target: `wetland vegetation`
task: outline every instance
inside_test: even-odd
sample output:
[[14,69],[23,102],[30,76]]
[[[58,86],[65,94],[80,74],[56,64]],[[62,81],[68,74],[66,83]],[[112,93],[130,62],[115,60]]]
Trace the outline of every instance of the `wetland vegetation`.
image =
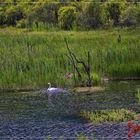
[[[140,50],[139,34],[140,30],[139,26],[140,24],[140,5],[139,1],[124,0],[110,1],[106,0],[102,1],[76,0],[70,0],[66,1],[56,0],[52,1],[48,0],[35,0],[37,1],[30,0],[26,1],[10,0],[2,0],[0,3],[0,57],[0,89],[37,89],[46,86],[47,81],[51,82],[54,85],[66,87],[82,85],[82,86],[86,86],[87,78],[83,68],[80,64],[77,68],[81,71],[82,80],[77,78],[75,75],[75,71],[70,61],[67,56],[68,51],[65,46],[68,45],[71,51],[76,55],[77,59],[83,62],[87,60],[87,52],[90,52],[91,59],[90,74],[92,83],[90,84],[95,85],[100,83],[102,77],[106,77],[118,79],[139,79],[140,75],[140,66],[139,62],[140,58],[139,54]],[[69,74],[74,76],[69,77]]]
[[[0,139],[6,139],[10,138],[19,139],[59,139],[69,139],[69,138],[81,140],[92,138],[98,139],[119,138],[127,138],[127,121],[132,120],[137,123],[140,123],[140,41],[140,4],[139,0],[98,0],[69,0],[65,1],[57,0],[52,1],[48,0],[20,0],[1,0],[0,3],[0,131]],[[55,87],[62,87],[70,92],[66,96],[62,94],[56,95],[52,98],[52,104],[48,104],[48,98],[47,94],[40,93],[41,89],[47,86],[48,81]],[[134,138],[139,138],[139,134]]]
[[[98,83],[102,77],[117,78],[123,79],[124,78],[140,78],[140,62],[139,64],[140,56],[139,54],[140,50],[140,45],[139,34],[140,30],[139,28],[136,30],[130,30],[124,29],[120,31],[122,38],[121,44],[117,40],[118,33],[117,29],[90,31],[77,32],[73,31],[45,32],[30,32],[22,30],[8,29],[1,29],[0,32],[0,60],[1,65],[0,70],[0,89],[17,89],[21,88],[30,89],[34,89],[46,86],[48,80],[54,85],[61,86],[66,86],[64,87],[75,85],[75,81],[74,77],[68,78],[66,77],[66,73],[73,73],[72,65],[66,55],[68,53],[64,39],[67,38],[67,41],[70,48],[76,55],[79,58],[83,60],[88,58],[86,56],[88,49],[91,54],[91,74],[94,83]],[[80,67],[80,71],[84,71],[82,67]],[[76,86],[80,82],[76,80]],[[82,72],[84,79],[85,77],[84,72]]]

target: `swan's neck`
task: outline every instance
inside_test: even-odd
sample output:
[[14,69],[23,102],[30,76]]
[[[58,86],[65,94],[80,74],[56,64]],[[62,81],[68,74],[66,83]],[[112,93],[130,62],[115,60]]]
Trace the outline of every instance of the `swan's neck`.
[[51,88],[51,83],[47,84],[49,85],[49,88]]

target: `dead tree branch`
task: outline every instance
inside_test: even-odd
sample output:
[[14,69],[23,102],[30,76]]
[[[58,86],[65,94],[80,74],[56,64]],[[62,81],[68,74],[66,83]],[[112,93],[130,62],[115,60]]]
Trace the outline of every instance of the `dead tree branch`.
[[68,57],[72,64],[77,73],[79,81],[80,80],[82,79],[82,76],[76,64],[71,51],[70,50],[68,46],[67,40],[65,38],[65,41],[69,55],[66,54],[67,58]]
[[82,80],[82,76],[79,69],[78,68],[77,64],[82,64],[85,72],[87,76],[87,82],[86,82],[89,87],[92,85],[91,74],[90,75],[91,71],[90,64],[91,66],[90,61],[90,53],[88,50],[88,54],[87,58],[88,56],[87,64],[83,61],[78,59],[73,52],[72,53],[68,45],[66,38],[64,39],[67,47],[68,53],[70,55],[65,55],[68,57],[77,73],[79,80]]

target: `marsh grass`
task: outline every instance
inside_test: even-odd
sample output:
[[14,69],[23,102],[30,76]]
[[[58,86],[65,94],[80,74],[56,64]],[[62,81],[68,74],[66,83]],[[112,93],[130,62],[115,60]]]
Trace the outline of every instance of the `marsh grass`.
[[136,95],[137,98],[140,104],[140,89],[138,89]]
[[[65,73],[69,72],[73,72],[72,66],[65,54],[67,53],[66,45],[64,41],[64,37],[67,38],[68,44],[71,50],[75,53],[77,57],[86,60],[87,58],[86,54],[87,54],[88,49],[91,53],[91,72],[94,73],[93,78],[95,78],[95,83],[98,83],[97,80],[99,81],[100,77],[106,75],[112,77],[140,77],[140,62],[139,64],[140,56],[139,54],[140,50],[139,29],[131,31],[123,30],[121,32],[122,40],[121,44],[117,42],[117,30],[101,30],[85,32],[65,31],[54,32],[50,32],[38,31],[30,32],[23,30],[15,29],[0,29],[0,89],[8,89],[23,88],[28,89],[35,88],[39,88],[43,87],[47,85],[48,81],[54,85],[61,86],[75,86],[79,84],[77,79],[74,78],[68,79],[65,77]],[[79,70],[84,71],[81,66]],[[84,72],[82,77],[85,77]]]
[[94,123],[98,123],[111,122],[125,122],[123,121],[133,120],[134,118],[135,112],[132,112],[128,110],[122,109],[118,109],[114,110],[99,110],[91,112],[89,111],[81,111],[81,113],[79,115],[83,118],[90,122]]

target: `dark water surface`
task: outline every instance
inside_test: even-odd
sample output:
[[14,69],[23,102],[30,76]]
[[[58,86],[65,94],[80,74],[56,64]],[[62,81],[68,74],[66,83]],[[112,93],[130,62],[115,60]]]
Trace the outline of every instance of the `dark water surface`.
[[[50,112],[50,107],[48,107],[47,102],[47,96],[36,92],[23,93],[25,92],[15,93],[0,93],[0,140],[15,139],[34,139],[38,140],[47,139],[48,135],[53,139],[57,139],[62,136],[66,139],[76,139],[75,137],[79,134],[83,134],[86,136],[92,137],[94,132],[95,139],[103,139],[100,137],[104,137],[104,139],[125,139],[127,136],[127,129],[126,122],[122,123],[108,123],[95,125],[82,120],[75,115],[78,111],[83,110],[91,110],[108,109],[123,108],[130,109],[139,113],[140,109],[137,99],[135,95],[138,89],[140,89],[140,81],[120,81],[116,82],[111,82],[104,84],[105,87],[105,91],[96,93],[92,93],[76,95],[71,95],[71,100],[62,99],[64,100],[63,104],[58,100],[55,104],[54,108]],[[68,112],[65,110],[69,110]],[[138,135],[135,139],[137,139]]]

